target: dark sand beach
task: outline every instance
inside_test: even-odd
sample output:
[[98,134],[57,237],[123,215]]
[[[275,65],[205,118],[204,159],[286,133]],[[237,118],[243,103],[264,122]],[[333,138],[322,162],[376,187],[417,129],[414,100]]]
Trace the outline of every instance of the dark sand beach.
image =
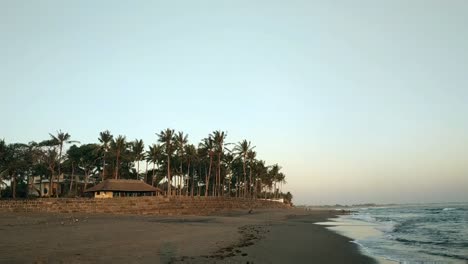
[[323,226],[313,224],[334,216],[335,212],[325,211],[305,211],[297,209],[276,209],[272,210],[236,211],[208,216],[125,216],[103,215],[67,215],[26,213],[12,213],[0,215],[0,263],[184,263],[374,263],[374,260],[361,254],[356,246],[347,238],[329,231]]

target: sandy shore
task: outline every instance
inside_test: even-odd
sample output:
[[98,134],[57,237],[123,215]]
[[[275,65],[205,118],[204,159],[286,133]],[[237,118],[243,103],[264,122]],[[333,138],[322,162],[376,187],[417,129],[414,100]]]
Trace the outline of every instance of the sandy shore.
[[176,216],[172,217],[152,216],[75,215],[37,214],[0,214],[0,263],[179,263],[374,263],[374,260],[360,254],[355,244],[349,242],[348,238],[336,234],[319,225],[311,224],[315,222],[323,222],[335,212],[323,211],[305,211],[297,209],[276,209],[274,210],[256,210],[251,213],[244,211],[236,211],[214,216]]

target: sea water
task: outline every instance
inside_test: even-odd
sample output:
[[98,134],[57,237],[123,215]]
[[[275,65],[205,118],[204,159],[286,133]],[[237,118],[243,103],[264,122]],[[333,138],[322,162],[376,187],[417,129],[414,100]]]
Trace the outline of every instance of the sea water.
[[380,259],[392,260],[398,263],[416,263],[420,264],[445,263],[459,263],[468,264],[468,203],[453,203],[447,204],[405,205],[398,206],[354,208],[352,214],[342,216],[334,221],[334,226],[329,228],[352,238],[354,243],[358,244],[365,253]]

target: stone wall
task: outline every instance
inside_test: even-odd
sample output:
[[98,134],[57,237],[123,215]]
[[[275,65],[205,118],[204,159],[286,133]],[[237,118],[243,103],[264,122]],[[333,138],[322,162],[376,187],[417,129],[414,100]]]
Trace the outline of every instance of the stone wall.
[[42,198],[27,200],[6,200],[0,201],[0,213],[11,212],[39,212],[62,213],[97,213],[120,214],[164,215],[206,215],[221,211],[240,209],[261,208],[288,208],[289,206],[278,202],[263,200],[255,200],[239,198],[217,197],[176,197],[148,196],[146,197],[126,197],[106,199],[66,198]]

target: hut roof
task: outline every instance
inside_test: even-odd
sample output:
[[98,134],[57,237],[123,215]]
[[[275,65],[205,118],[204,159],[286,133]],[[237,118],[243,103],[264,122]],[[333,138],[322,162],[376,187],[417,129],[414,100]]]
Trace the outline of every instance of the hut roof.
[[135,192],[162,192],[159,188],[154,187],[142,181],[138,180],[132,180],[112,179],[108,179],[92,187],[85,190],[85,192],[108,191],[112,191]]

